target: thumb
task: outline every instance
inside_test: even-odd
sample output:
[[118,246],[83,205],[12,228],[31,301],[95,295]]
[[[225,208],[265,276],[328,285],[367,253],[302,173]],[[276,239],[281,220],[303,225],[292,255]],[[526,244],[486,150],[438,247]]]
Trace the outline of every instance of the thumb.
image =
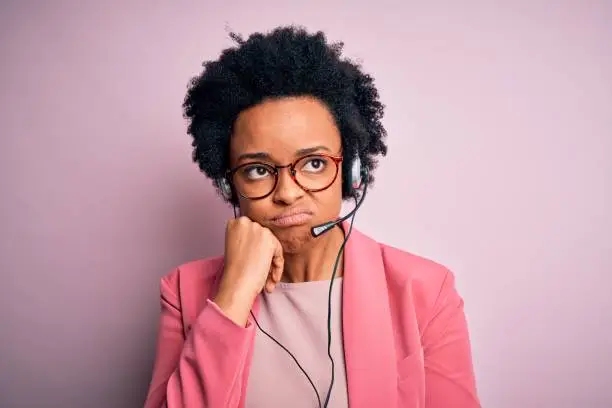
[[277,239],[272,259],[271,266],[271,273],[273,281],[277,283],[281,280],[284,268],[284,259],[282,246]]

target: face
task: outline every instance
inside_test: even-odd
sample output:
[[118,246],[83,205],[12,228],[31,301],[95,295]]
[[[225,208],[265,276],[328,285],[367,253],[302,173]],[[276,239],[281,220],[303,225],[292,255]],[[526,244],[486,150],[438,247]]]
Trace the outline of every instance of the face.
[[[235,187],[240,183],[242,188],[262,196],[274,186],[274,167],[261,166],[257,163],[275,166],[285,166],[296,162],[293,178],[289,167],[278,169],[276,183],[270,194],[260,199],[250,199],[239,197],[240,210],[242,214],[272,230],[287,252],[296,253],[312,242],[310,227],[338,218],[341,209],[342,199],[342,162],[337,162],[337,173],[334,178],[336,163],[332,157],[341,157],[341,137],[333,116],[324,104],[314,98],[304,97],[286,98],[265,101],[241,113],[236,120],[230,143],[230,169],[237,169],[232,181]],[[309,187],[319,189],[328,185],[328,187],[320,191],[306,191]],[[331,181],[322,184],[320,180]],[[298,182],[307,188],[301,188]]]

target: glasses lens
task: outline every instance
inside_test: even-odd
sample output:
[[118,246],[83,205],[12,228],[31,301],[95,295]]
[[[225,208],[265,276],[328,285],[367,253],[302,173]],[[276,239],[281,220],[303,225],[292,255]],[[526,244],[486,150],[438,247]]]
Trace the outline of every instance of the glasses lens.
[[239,194],[247,198],[256,198],[268,195],[274,188],[276,183],[275,170],[273,167],[262,163],[252,163],[240,167],[234,172],[233,179],[234,186]]
[[[264,197],[270,194],[276,186],[277,180],[277,175],[276,170],[273,166],[263,163],[250,163],[239,167],[233,173],[233,183],[234,187],[241,196],[251,199],[255,199]],[[338,172],[338,163],[331,158],[323,155],[310,155],[297,160],[294,165],[295,175],[295,180],[300,187],[306,190],[313,191],[319,191],[328,188],[336,179]]]
[[307,156],[297,161],[295,165],[296,176],[296,181],[305,189],[313,191],[321,190],[330,186],[334,181],[337,175],[338,169],[337,163],[329,157],[325,156],[314,155],[310,156]]

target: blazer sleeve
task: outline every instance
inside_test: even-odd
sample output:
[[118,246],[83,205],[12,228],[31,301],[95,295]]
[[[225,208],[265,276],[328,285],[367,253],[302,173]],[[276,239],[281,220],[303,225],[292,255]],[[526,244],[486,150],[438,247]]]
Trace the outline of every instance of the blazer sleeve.
[[467,322],[464,312],[464,304],[455,287],[455,280],[452,272],[447,271],[435,303],[431,317],[422,335],[422,341],[424,357],[426,390],[426,408],[481,408],[477,394]]
[[237,407],[241,398],[242,376],[254,326],[250,323],[245,327],[240,327],[224,315],[212,301],[208,300],[185,338],[180,301],[173,284],[171,283],[172,275],[161,280],[161,311],[156,354],[152,378],[144,406],[145,408],[224,407]]

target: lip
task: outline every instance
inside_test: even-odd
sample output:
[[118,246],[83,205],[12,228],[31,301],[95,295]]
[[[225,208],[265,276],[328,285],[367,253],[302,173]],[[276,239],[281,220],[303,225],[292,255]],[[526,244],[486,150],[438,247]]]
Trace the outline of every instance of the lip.
[[295,210],[293,211],[289,211],[274,218],[270,219],[270,223],[275,226],[280,227],[288,227],[306,224],[310,221],[313,216],[313,213],[307,210]]

